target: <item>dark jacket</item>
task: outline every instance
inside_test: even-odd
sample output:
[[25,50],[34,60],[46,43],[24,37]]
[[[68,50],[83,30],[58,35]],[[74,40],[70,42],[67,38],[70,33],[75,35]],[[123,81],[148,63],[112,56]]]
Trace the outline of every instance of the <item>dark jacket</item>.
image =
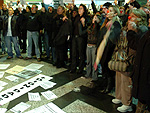
[[42,29],[41,24],[42,26],[41,22],[42,23],[40,19],[40,13],[35,13],[35,14],[30,12],[28,13],[26,13],[25,16],[27,24],[26,27],[27,30],[33,32],[34,31],[38,31]]
[[136,37],[133,35],[131,36],[133,37],[128,37],[128,35],[132,34],[130,33],[134,34],[136,34],[136,33],[132,31],[128,31],[129,33],[128,33],[127,37],[129,42],[132,42],[133,45],[130,44],[130,48],[131,47],[136,49],[136,56],[135,60],[134,67],[132,75],[133,86],[132,93],[135,98],[142,100],[150,100],[150,70],[150,51],[149,53],[150,47],[150,29],[149,31],[145,33],[144,31],[140,38]]
[[91,23],[91,27],[90,25],[87,30],[88,34],[87,44],[88,42],[88,44],[92,44],[96,45],[97,44],[97,40],[100,33],[100,27],[99,23],[94,22],[96,23],[92,24]]
[[[12,35],[13,37],[18,36],[19,25],[18,24],[18,16],[14,16],[14,14],[11,19],[11,27]],[[3,36],[6,36],[7,35],[8,25],[8,20],[9,16],[1,16],[1,17],[3,20]]]
[[61,27],[60,27],[59,31],[54,39],[54,42],[53,42],[55,46],[57,46],[64,45],[67,41],[68,35],[70,35],[72,31],[71,28],[72,30],[72,25],[71,20],[66,20],[66,23],[65,21]]

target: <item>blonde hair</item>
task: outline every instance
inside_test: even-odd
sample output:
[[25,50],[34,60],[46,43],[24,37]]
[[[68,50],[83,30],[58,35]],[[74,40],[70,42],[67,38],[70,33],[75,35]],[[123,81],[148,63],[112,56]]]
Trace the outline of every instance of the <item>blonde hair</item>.
[[137,26],[143,25],[147,26],[147,14],[141,9],[133,9],[130,11],[130,15],[132,13],[136,15],[136,16],[140,18],[137,18],[138,24],[137,22]]

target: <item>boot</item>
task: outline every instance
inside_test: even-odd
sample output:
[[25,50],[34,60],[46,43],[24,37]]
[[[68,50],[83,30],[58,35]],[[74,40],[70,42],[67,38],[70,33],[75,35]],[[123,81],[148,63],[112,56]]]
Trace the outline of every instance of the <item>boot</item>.
[[[136,112],[134,113],[144,113],[145,110],[147,106],[146,104],[142,104],[139,100],[138,103],[138,104],[136,108]],[[145,111],[145,113],[146,113],[146,112]]]

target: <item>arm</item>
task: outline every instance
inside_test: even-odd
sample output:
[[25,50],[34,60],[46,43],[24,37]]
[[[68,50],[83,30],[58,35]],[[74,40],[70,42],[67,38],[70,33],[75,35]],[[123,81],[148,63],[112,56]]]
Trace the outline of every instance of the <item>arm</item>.
[[92,8],[94,13],[96,14],[97,10],[94,2],[93,1],[93,0],[92,1],[92,4],[91,2]]
[[96,61],[96,65],[98,65],[102,57],[103,53],[108,41],[108,38],[110,34],[110,30],[108,30],[104,36],[104,38],[100,44],[99,48],[98,46]]

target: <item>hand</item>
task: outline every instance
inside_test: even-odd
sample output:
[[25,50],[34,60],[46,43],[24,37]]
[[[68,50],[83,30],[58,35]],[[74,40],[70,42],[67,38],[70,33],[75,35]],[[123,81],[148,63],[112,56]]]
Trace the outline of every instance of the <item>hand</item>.
[[134,22],[128,21],[128,30],[132,30],[136,32],[137,31],[136,27],[137,28],[136,24]]
[[117,0],[114,0],[115,5],[117,5]]
[[83,16],[80,20],[83,26],[85,26],[85,18]]
[[94,66],[95,71],[96,71],[98,66],[97,65],[95,61]]
[[65,15],[62,20],[64,20],[62,21],[68,20],[68,19]]

